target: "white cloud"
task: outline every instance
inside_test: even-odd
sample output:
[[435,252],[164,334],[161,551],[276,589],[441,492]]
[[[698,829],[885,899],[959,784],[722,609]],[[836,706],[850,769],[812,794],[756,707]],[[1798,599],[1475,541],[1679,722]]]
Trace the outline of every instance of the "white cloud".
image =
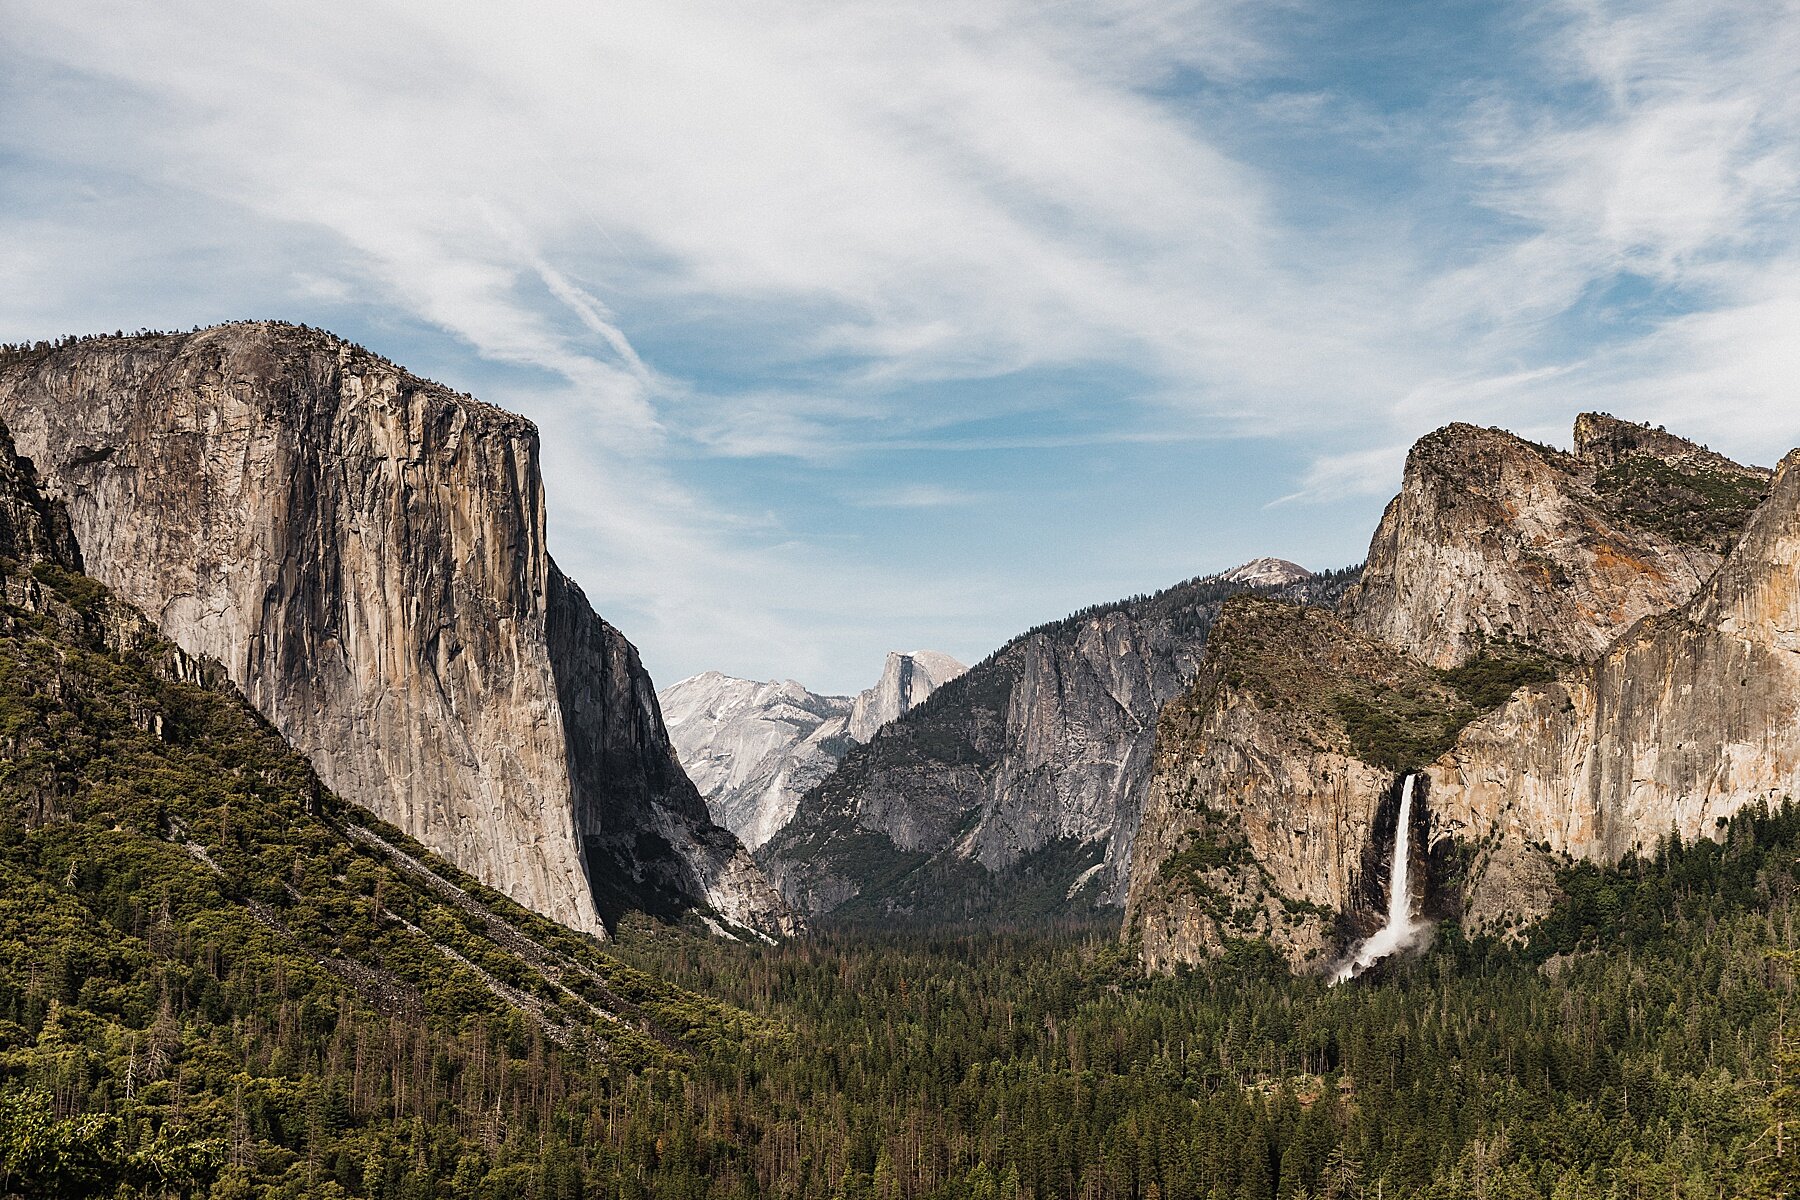
[[[950,7],[844,0],[399,5],[331,0],[288,11],[197,0],[125,8],[80,0],[22,0],[11,7],[0,57],[21,85],[0,121],[7,148],[94,191],[74,212],[0,216],[0,268],[13,284],[0,309],[29,326],[88,318],[110,324],[133,297],[107,289],[135,245],[190,273],[177,287],[237,296],[243,278],[284,279],[290,296],[397,308],[529,378],[486,390],[544,425],[559,549],[596,598],[637,615],[633,635],[679,650],[680,668],[718,665],[749,675],[793,674],[886,623],[993,606],[995,580],[921,580],[911,565],[851,561],[769,513],[730,512],[679,479],[692,456],[834,464],[874,446],[1036,447],[1258,435],[1316,447],[1292,500],[1337,502],[1390,489],[1410,438],[1451,418],[1505,424],[1542,437],[1590,405],[1689,427],[1742,454],[1800,437],[1791,386],[1800,140],[1800,9],[1778,0],[1553,3],[1534,11],[1536,72],[1402,119],[1347,99],[1282,56],[1286,23],[1316,20],[1320,5],[1114,0],[1080,6],[985,0]],[[1259,161],[1244,126],[1315,127],[1385,163],[1411,154],[1479,212],[1444,231],[1414,199],[1343,195],[1328,225],[1295,218],[1297,194],[1334,187],[1296,162]],[[1061,367],[1132,380],[1110,392],[1118,419],[1032,430],[980,426],[1033,402],[967,382]],[[864,490],[863,507],[941,508],[968,501],[963,489],[922,481]],[[1570,331],[1622,277],[1651,298],[1635,322]],[[821,627],[831,611],[857,614],[858,629]],[[1081,405],[1069,396],[1036,400],[1049,412]]]
[[882,488],[855,496],[853,502],[864,507],[902,509],[952,508],[971,507],[991,498],[987,493],[932,484],[909,484],[894,487]]
[[[1800,403],[1791,384],[1792,337],[1778,332],[1792,309],[1800,237],[1800,7],[1789,0],[1664,0],[1647,3],[1570,0],[1551,7],[1538,49],[1546,69],[1532,98],[1488,103],[1470,123],[1467,157],[1487,173],[1483,200],[1518,223],[1514,235],[1426,288],[1425,307],[1481,349],[1471,364],[1486,371],[1485,398],[1451,393],[1470,413],[1509,411],[1515,424],[1595,406],[1692,430],[1766,458],[1800,436]],[[1616,286],[1625,287],[1643,314],[1623,327],[1561,335],[1558,323]]]

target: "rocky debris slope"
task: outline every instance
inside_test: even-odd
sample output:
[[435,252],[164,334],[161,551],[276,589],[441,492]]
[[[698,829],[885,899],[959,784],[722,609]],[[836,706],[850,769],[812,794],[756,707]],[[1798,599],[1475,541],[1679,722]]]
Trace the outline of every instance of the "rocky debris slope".
[[1792,786],[1789,732],[1800,688],[1771,653],[1789,619],[1779,580],[1791,553],[1772,531],[1796,526],[1785,472],[1770,494],[1768,472],[1739,465],[1663,432],[1591,414],[1578,421],[1572,456],[1495,431],[1455,425],[1423,438],[1409,457],[1405,484],[1377,530],[1362,581],[1346,595],[1339,618],[1283,605],[1238,602],[1219,623],[1195,688],[1165,710],[1131,878],[1127,928],[1155,969],[1217,953],[1231,937],[1266,937],[1296,965],[1320,966],[1328,948],[1366,931],[1383,906],[1381,870],[1393,838],[1395,784],[1406,772],[1423,771],[1419,820],[1427,823],[1429,915],[1460,915],[1475,928],[1503,928],[1541,912],[1554,891],[1553,853],[1612,860],[1676,827],[1692,836],[1743,804]]
[[628,838],[612,806],[627,792],[657,818],[633,833],[632,870],[671,882],[685,903],[709,906],[763,932],[789,928],[790,917],[739,846],[708,824],[663,735],[653,692],[630,646],[561,577],[546,552],[536,430],[523,419],[452,392],[318,330],[248,322],[185,335],[98,338],[15,350],[0,356],[0,413],[66,509],[90,571],[191,654],[215,659],[335,792],[363,805],[514,899],[581,930],[604,933],[599,900],[633,892],[636,881],[610,851]]
[[[1120,903],[1150,765],[1156,714],[1193,679],[1208,631],[1224,600],[1249,586],[1211,575],[1159,593],[1088,610],[1023,634],[845,757],[837,770],[803,798],[792,822],[757,855],[794,905],[811,912],[861,917],[889,913],[962,919],[990,915],[1045,915]],[[1336,597],[1347,578],[1343,574],[1291,583],[1290,591]]]
[[790,820],[801,795],[822,781],[850,748],[871,738],[876,730],[924,701],[936,688],[967,669],[950,656],[928,651],[888,654],[880,682],[855,697],[820,696],[792,680],[762,683],[709,672],[677,682],[658,694],[670,735],[687,772],[706,799],[714,819],[733,832],[753,851],[767,841]]

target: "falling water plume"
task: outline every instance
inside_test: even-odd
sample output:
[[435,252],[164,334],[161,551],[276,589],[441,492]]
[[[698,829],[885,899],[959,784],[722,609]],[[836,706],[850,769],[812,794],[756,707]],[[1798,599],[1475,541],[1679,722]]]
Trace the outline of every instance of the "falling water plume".
[[1352,979],[1377,962],[1399,951],[1410,948],[1418,941],[1424,926],[1414,918],[1410,883],[1409,840],[1412,802],[1416,775],[1408,774],[1403,782],[1389,882],[1389,896],[1386,923],[1333,971],[1331,981],[1334,985]]

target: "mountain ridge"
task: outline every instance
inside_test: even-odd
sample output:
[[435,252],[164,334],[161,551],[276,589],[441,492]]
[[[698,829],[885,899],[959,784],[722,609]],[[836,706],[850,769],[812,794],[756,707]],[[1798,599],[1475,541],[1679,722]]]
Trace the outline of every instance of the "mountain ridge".
[[932,651],[888,652],[881,679],[855,696],[830,696],[811,692],[795,680],[753,681],[710,671],[675,682],[659,692],[672,743],[715,818],[754,851],[787,824],[802,793],[822,780],[853,745],[867,741],[878,729],[926,699],[940,685],[966,669],[951,656]]
[[[1800,700],[1800,678],[1738,651],[1795,617],[1787,577],[1800,510],[1792,457],[1773,478],[1671,435],[1597,413],[1577,420],[1573,455],[1498,431],[1457,424],[1424,436],[1409,456],[1405,482],[1372,538],[1368,566],[1334,613],[1314,612],[1301,632],[1295,607],[1268,603],[1221,622],[1196,686],[1164,711],[1124,926],[1153,971],[1223,953],[1234,937],[1265,937],[1299,970],[1315,970],[1378,919],[1401,775],[1417,772],[1421,802],[1414,815],[1425,916],[1466,921],[1472,930],[1513,930],[1548,911],[1562,855],[1612,862],[1677,827],[1685,837],[1711,833],[1705,823],[1799,784],[1782,731]],[[1714,808],[1678,800],[1677,790],[1709,795],[1726,779],[1759,779]],[[1704,506],[1682,541],[1670,535],[1671,514],[1690,514]]]
[[[845,759],[803,799],[794,819],[757,856],[796,908],[816,915],[836,912],[840,918],[940,915],[957,920],[1029,907],[1035,915],[1086,911],[1123,900],[1124,880],[1156,712],[1194,670],[1212,616],[1226,596],[1251,587],[1214,572],[1147,595],[1096,605],[1021,633]],[[1311,576],[1287,586],[1336,596],[1348,575]]]

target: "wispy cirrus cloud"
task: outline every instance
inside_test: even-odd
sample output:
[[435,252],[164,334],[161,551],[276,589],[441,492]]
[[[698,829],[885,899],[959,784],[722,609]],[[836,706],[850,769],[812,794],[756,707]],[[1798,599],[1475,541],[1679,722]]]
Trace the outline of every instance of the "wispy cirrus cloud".
[[[1186,576],[1256,538],[1257,552],[1348,558],[1418,432],[1460,418],[1552,436],[1579,407],[1605,407],[1682,426],[1746,455],[1800,436],[1792,392],[1800,132],[1800,19],[1780,0],[1543,3],[1474,16],[1353,4],[1114,0],[1082,7],[985,0],[948,9],[875,3],[361,4],[273,10],[196,0],[146,7],[22,0],[0,31],[1,316],[11,337],[255,313],[350,325],[417,366],[529,413],[543,426],[558,552],[666,675],[715,666],[847,690],[886,645],[934,643],[977,656],[1072,587],[1141,589],[1156,545],[1177,543]],[[1214,490],[1244,508],[1200,521],[1170,499]]]

